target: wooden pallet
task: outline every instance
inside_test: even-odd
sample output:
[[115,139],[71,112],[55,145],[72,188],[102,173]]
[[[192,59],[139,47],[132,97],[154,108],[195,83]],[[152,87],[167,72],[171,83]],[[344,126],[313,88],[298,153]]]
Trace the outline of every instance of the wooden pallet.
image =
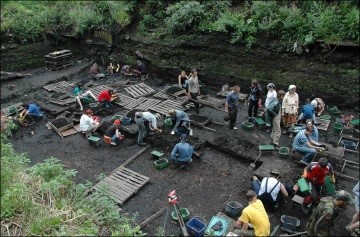
[[21,105],[24,103],[20,102],[18,103],[17,103],[8,107],[1,109],[1,112],[5,115],[3,116],[8,116],[13,114],[15,114],[10,112],[10,111],[12,107],[15,107],[17,112],[21,111],[25,108]]
[[142,102],[137,106],[134,108],[137,109],[145,111],[152,107],[161,102],[161,100],[148,98],[145,98],[146,100]]
[[132,103],[137,100],[133,98],[126,95],[120,94],[118,94],[120,100],[115,100],[114,103],[118,105],[123,107],[130,103]]
[[73,64],[73,62],[66,64],[60,66],[54,67],[48,65],[47,67],[52,71],[55,71],[60,69],[65,68],[69,66],[72,66]]
[[52,91],[58,92],[58,93],[63,91],[69,88],[70,86],[71,88],[71,84],[67,83],[69,82],[64,81],[60,81],[60,82],[55,83],[43,86],[44,89],[51,92]]
[[319,122],[322,124],[315,126],[320,130],[327,131],[330,124],[330,120],[318,119],[317,118],[317,122]]
[[110,195],[115,201],[121,205],[134,194],[136,194],[138,190],[148,182],[150,178],[133,171],[124,167],[120,167],[117,169],[108,176],[96,184],[94,187],[95,190],[99,190],[102,187],[108,190]]
[[168,115],[168,111],[171,109],[185,110],[184,109],[184,107],[180,104],[183,102],[170,100],[166,100],[153,106],[148,109],[159,113],[164,115]]
[[135,98],[141,97],[142,96],[146,96],[151,94],[155,92],[155,90],[143,83],[141,83],[136,85],[130,86],[125,88],[125,91]]
[[103,90],[105,90],[109,89],[109,87],[104,85],[100,85],[93,88],[88,89],[93,93],[96,98],[98,98],[100,94]]
[[132,110],[133,109],[139,105],[147,100],[147,98],[141,97],[139,98],[138,98],[133,101],[128,103],[124,106],[123,107],[128,110]]

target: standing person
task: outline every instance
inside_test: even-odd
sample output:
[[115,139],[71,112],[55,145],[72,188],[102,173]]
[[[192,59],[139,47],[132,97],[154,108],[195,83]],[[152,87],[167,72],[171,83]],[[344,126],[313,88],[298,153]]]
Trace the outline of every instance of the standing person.
[[135,119],[136,123],[138,126],[139,131],[137,143],[139,146],[143,146],[147,144],[143,142],[144,137],[145,138],[149,131],[154,131],[160,133],[163,131],[158,128],[157,127],[157,119],[161,118],[160,114],[153,115],[152,113],[148,112],[136,112],[135,115]]
[[[284,121],[284,125],[285,131],[284,129],[283,134],[287,134],[287,131],[290,127],[293,128],[296,121],[296,117],[298,113],[299,103],[299,98],[297,93],[296,92],[296,86],[294,85],[290,85],[288,89],[288,91],[285,95],[282,105],[282,114]],[[292,138],[293,136],[293,132],[290,132],[290,133],[289,137]]]
[[121,126],[121,121],[118,119],[116,119],[113,124],[109,127],[104,135],[104,139],[107,144],[116,145],[117,145],[116,141],[120,141],[124,140],[125,137],[121,133],[119,130],[120,124]]
[[305,207],[310,204],[319,199],[320,199],[322,189],[325,182],[325,176],[330,175],[333,183],[335,183],[334,171],[331,165],[327,160],[326,158],[320,158],[318,162],[312,162],[307,166],[304,169],[302,177],[304,177],[307,182],[308,182],[311,194],[305,197],[302,206],[303,210],[305,210]]
[[[354,215],[350,224],[346,226],[346,230],[350,233],[350,235],[354,237],[359,236],[359,219],[360,215],[359,208],[360,201],[359,196],[359,181],[354,188],[352,190],[355,195],[355,206],[356,212]],[[356,232],[357,229],[357,234]]]
[[82,83],[79,82],[75,88],[73,92],[75,99],[78,103],[81,111],[83,110],[83,106],[81,100],[82,99],[89,96],[93,98],[96,102],[97,99],[90,90],[88,90],[85,92],[83,92],[82,87]]
[[331,236],[330,233],[331,229],[334,225],[334,221],[340,212],[341,209],[346,207],[352,200],[351,196],[347,191],[341,190],[336,193],[335,197],[325,197],[321,198],[320,203],[312,214],[306,226],[307,230],[307,236]]
[[111,103],[111,101],[116,95],[113,89],[106,89],[108,90],[104,90],[99,94],[98,101],[99,103],[103,104],[104,107],[108,108],[114,106]]
[[191,136],[193,135],[193,131],[190,127],[190,119],[188,115],[183,111],[179,110],[171,109],[168,113],[172,118],[174,126],[171,132],[171,135],[174,135],[176,133],[179,135],[185,134]]
[[[225,112],[228,113],[228,121],[229,119],[230,121],[229,128],[232,129],[237,130],[237,126],[236,128],[235,125],[237,117],[238,107],[239,97],[240,87],[237,85],[235,85],[232,91],[228,93],[226,98],[225,105]],[[227,118],[225,119],[226,121],[227,119]]]
[[277,179],[279,175],[279,171],[274,170],[270,172],[270,176],[268,177],[264,177],[261,182],[258,179],[254,174],[252,184],[252,190],[255,191],[258,197],[263,203],[264,205],[271,206],[276,206],[280,200],[284,197],[288,197],[288,192],[292,193],[291,187],[287,187]]
[[92,132],[96,132],[96,131],[100,125],[99,118],[97,117],[94,118],[93,116],[93,112],[91,109],[87,109],[80,119],[80,130],[84,133]]
[[267,86],[267,91],[268,89],[267,96],[265,102],[265,109],[266,113],[265,114],[266,116],[265,123],[268,131],[266,132],[270,132],[269,128],[271,127],[271,117],[269,113],[268,114],[268,110],[272,109],[272,107],[277,101],[277,93],[275,89],[275,85],[273,83],[269,83]]
[[281,113],[282,102],[285,95],[285,91],[281,90],[280,89],[277,93],[278,100],[277,104],[275,104],[272,111],[276,114],[273,118],[272,123],[272,128],[271,137],[273,145],[278,146],[279,146],[279,141],[281,134]]
[[318,116],[321,116],[323,113],[325,109],[325,104],[321,98],[313,98],[311,102],[311,106],[312,104],[314,108],[316,112],[317,117]]
[[250,88],[250,92],[248,100],[248,114],[249,122],[252,122],[257,116],[258,108],[261,107],[263,93],[258,81],[256,80],[252,80],[252,84]]
[[39,107],[32,103],[26,104],[25,102],[22,106],[25,108],[20,113],[20,118],[24,118],[28,121],[28,125],[30,126],[32,125],[43,116],[42,115],[40,112]]
[[183,69],[178,77],[178,82],[179,86],[180,86],[186,90],[186,93],[188,93],[188,77]]
[[301,114],[299,116],[297,120],[298,123],[302,122],[303,120],[307,120],[309,119],[316,123],[315,112],[314,106],[309,102],[311,102],[309,98],[306,98],[305,105],[302,106]]
[[320,151],[324,149],[325,146],[315,141],[311,138],[313,135],[314,130],[313,127],[312,122],[308,123],[305,129],[299,131],[295,137],[293,142],[292,145],[292,149],[295,151],[300,153],[304,155],[300,161],[302,163],[306,165],[310,162],[311,162],[315,155],[318,149]]
[[200,86],[198,80],[197,74],[197,70],[196,69],[192,69],[191,72],[192,75],[191,76],[188,80],[188,100],[181,104],[185,107],[185,105],[191,102],[193,102],[196,110],[196,114],[199,114],[199,103],[195,102],[196,101],[198,96],[200,96]]
[[171,161],[175,164],[179,164],[182,166],[186,166],[191,164],[192,162],[192,156],[194,152],[194,146],[192,146],[186,141],[187,137],[186,134],[182,134],[180,137],[180,142],[175,145],[171,153]]
[[[243,209],[242,214],[236,223],[234,227],[239,228],[234,230],[234,233],[241,236],[270,236],[270,223],[269,218],[266,212],[262,202],[258,199],[256,194],[253,190],[249,190],[246,194],[246,198],[249,205]],[[249,224],[253,225],[253,230],[248,230]]]

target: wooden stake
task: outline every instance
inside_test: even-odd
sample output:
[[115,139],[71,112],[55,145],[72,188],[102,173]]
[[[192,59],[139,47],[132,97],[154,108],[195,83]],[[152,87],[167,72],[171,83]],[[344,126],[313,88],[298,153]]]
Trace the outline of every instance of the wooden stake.
[[119,168],[121,168],[125,166],[135,159],[147,149],[145,146],[144,148],[143,148],[137,152],[123,163]]
[[146,226],[152,221],[156,219],[158,217],[165,211],[166,211],[169,206],[167,205],[165,206],[151,216],[144,221],[139,225],[141,230],[143,228]]

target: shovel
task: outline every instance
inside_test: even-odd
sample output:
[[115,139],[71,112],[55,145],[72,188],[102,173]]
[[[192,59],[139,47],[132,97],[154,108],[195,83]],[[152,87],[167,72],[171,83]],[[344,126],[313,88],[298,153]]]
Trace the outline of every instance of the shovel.
[[254,162],[249,165],[249,169],[252,170],[254,170],[256,166],[256,162],[259,158],[261,155],[261,153],[260,153]]

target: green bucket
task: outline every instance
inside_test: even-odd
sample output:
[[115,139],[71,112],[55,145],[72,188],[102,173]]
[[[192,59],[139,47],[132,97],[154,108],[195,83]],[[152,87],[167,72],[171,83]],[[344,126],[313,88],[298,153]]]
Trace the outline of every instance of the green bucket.
[[172,123],[172,119],[170,118],[168,118],[164,120],[164,122],[165,128],[170,129],[171,128],[173,124]]

